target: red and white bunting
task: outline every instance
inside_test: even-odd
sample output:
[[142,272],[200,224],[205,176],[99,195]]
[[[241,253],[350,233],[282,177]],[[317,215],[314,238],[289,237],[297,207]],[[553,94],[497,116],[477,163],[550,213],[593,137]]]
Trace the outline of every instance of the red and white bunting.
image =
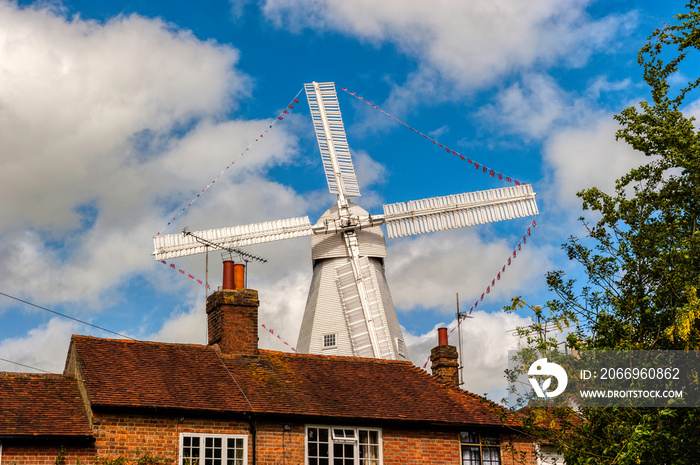
[[274,119],[270,123],[266,129],[257,137],[224,169],[219,173],[217,177],[204,187],[198,194],[171,219],[163,229],[155,235],[159,235],[162,233],[180,216],[202,195],[216,182],[219,178],[247,152],[272,129],[276,122],[284,119],[284,115],[289,115],[289,110],[294,108],[294,105],[299,103],[298,97],[303,90],[302,88],[280,114]]
[[[525,244],[528,236],[531,236],[531,228],[537,228],[536,220],[532,220],[531,224],[514,249],[512,253],[512,257],[509,256],[506,262],[493,280],[487,285],[486,289],[471,307],[468,313],[469,315],[476,308],[479,302],[483,301],[486,295],[490,294],[491,290],[495,285],[497,281],[500,281],[502,275],[512,263],[512,258],[517,258],[516,250],[521,250],[522,244]],[[457,328],[459,322],[455,320],[455,324],[448,333],[448,338]],[[431,358],[428,358],[424,364],[422,369],[426,369],[427,365]]]
[[524,184],[520,181],[508,176],[506,176],[475,161],[444,145],[433,138],[415,129],[367,100],[346,88],[341,89],[350,95],[376,109],[385,115],[391,118],[411,131],[429,141],[441,149],[443,149],[448,153],[456,156],[474,166],[476,170],[488,175],[492,178],[506,181],[513,184],[518,185]]
[[274,331],[273,329],[266,327],[266,325],[265,324],[261,324],[262,328],[266,329],[269,333],[275,336],[281,342],[287,346],[289,346],[294,353],[297,350],[293,347],[287,342],[282,339],[279,334]]
[[186,277],[200,285],[204,286],[207,290],[210,289],[210,286],[201,280],[194,277],[194,275],[190,274],[179,268],[174,264],[168,264],[165,260],[161,260],[160,262],[176,272],[181,275]]

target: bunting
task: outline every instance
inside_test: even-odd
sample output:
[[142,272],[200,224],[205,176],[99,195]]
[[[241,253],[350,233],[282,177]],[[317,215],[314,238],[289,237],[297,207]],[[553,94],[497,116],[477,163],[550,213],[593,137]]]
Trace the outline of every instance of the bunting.
[[287,346],[290,347],[293,352],[296,352],[296,349],[293,347],[287,342],[282,339],[278,333],[277,333],[272,329],[265,326],[265,324],[260,325],[271,334],[275,336],[281,342]]
[[517,251],[522,251],[522,245],[527,243],[527,236],[531,236],[531,228],[537,228],[536,221],[532,220],[531,224],[526,231],[512,252],[512,256],[509,256],[505,264],[501,268],[501,269],[492,280],[489,286],[487,286],[485,294],[481,294],[480,298],[475,301],[468,313],[469,315],[476,308],[479,302],[483,301],[485,295],[486,294],[490,294],[491,289],[495,286],[497,281],[500,281],[502,275],[512,263],[512,259],[517,258]]
[[[500,281],[502,275],[512,263],[512,258],[517,258],[516,250],[521,250],[522,245],[527,243],[527,237],[531,236],[531,228],[537,228],[536,220],[532,220],[531,224],[514,249],[511,256],[508,257],[506,264],[504,264],[500,270],[487,286],[485,291],[474,303],[467,314],[471,314],[474,309],[478,306],[479,302],[483,301],[485,296],[489,294],[498,281]],[[455,326],[448,332],[448,337],[458,328],[459,320]],[[423,365],[423,369],[426,369],[427,365],[430,360],[430,356]]]
[[175,271],[179,274],[186,277],[200,285],[204,286],[208,291],[210,288],[210,286],[201,280],[179,268],[174,264],[169,264],[164,260],[159,261],[164,265],[168,266],[171,269]]
[[415,129],[399,119],[367,100],[346,88],[341,89],[350,95],[376,109],[385,115],[407,128],[412,132],[422,137],[441,149],[443,149],[449,154],[456,156],[462,160],[474,166],[476,170],[488,175],[492,178],[497,178],[516,185],[524,184],[516,179],[506,176],[501,173],[489,168],[484,165],[477,162],[448,147],[431,137]]
[[259,136],[254,139],[245,149],[208,184],[186,205],[171,219],[163,229],[156,234],[157,235],[161,234],[198,199],[212,186],[217,182],[226,171],[233,165],[260,140],[270,131],[277,122],[284,119],[284,115],[290,114],[289,110],[294,108],[294,105],[299,103],[298,97],[303,90],[303,87],[275,119],[274,118]]

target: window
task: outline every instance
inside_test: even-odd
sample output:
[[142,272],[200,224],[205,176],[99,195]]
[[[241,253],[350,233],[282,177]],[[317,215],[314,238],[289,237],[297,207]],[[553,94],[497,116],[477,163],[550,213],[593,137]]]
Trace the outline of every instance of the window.
[[327,334],[323,335],[323,348],[335,348],[337,345],[337,339],[336,337],[337,333],[329,333],[331,334]]
[[180,433],[180,458],[179,465],[247,465],[247,435],[226,435],[210,434]]
[[306,447],[307,465],[382,465],[381,450],[381,430],[376,429],[343,427],[308,426],[306,430],[307,442]]
[[462,465],[501,465],[500,444],[500,438],[495,435],[491,435],[474,432],[461,432],[460,437],[462,460]]

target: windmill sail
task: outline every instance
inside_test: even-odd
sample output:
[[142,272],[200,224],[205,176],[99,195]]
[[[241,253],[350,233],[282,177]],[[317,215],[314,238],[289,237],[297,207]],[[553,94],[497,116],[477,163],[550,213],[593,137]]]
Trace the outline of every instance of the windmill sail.
[[360,192],[351,158],[334,83],[317,83],[305,84],[305,88],[311,115],[321,155],[323,165],[330,193],[342,195],[346,197],[360,197]]
[[521,185],[496,189],[466,193],[384,205],[384,216],[389,238],[400,237],[476,225],[528,216],[537,215],[538,211],[531,185]]
[[175,234],[154,236],[154,255],[157,260],[170,259],[195,254],[204,253],[214,245],[222,249],[234,248],[249,245],[311,235],[314,232],[307,216],[254,224],[221,228],[203,231],[198,231],[187,234]]

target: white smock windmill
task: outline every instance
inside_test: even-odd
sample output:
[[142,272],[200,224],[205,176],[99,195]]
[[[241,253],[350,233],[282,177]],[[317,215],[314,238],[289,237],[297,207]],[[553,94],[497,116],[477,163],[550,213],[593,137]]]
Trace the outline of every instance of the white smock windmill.
[[408,356],[384,272],[385,239],[380,225],[385,224],[390,238],[426,233],[534,215],[538,214],[534,191],[529,184],[385,205],[383,214],[373,215],[348,200],[352,197],[359,197],[360,193],[345,133],[334,83],[314,83],[304,84],[330,192],[337,195],[337,203],[324,213],[316,224],[311,224],[307,216],[182,234],[154,236],[155,258],[161,260],[205,252],[213,246],[231,248],[311,235],[313,275],[296,349],[301,353],[309,353],[406,360]]

